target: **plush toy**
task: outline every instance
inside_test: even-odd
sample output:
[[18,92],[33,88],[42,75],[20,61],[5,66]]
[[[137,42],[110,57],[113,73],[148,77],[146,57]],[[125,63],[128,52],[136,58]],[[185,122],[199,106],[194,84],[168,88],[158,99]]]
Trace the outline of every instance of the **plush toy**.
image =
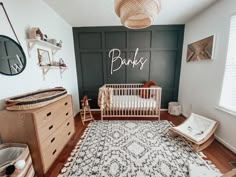
[[15,163],[15,168],[20,170],[24,168],[26,163],[25,160],[20,160]]
[[26,163],[24,160],[19,160],[13,165],[11,165],[7,166],[5,170],[5,174],[8,176],[12,175],[15,171],[16,169],[20,170],[24,168]]
[[[146,98],[147,99],[151,97],[153,95],[150,94],[150,90],[148,90],[142,89],[140,95],[142,98]],[[142,88],[151,88],[153,86],[157,86],[157,83],[153,81],[147,81],[143,86]]]

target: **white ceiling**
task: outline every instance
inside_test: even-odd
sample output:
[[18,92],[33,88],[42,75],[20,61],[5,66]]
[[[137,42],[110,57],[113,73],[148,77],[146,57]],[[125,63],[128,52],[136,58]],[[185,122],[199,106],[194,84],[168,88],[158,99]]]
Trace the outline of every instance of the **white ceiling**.
[[[90,26],[117,26],[121,25],[119,19],[114,11],[114,0],[43,0],[53,9],[70,24],[75,27]],[[191,18],[196,15],[209,6],[217,0],[161,0],[161,10],[155,22],[155,25],[172,24],[183,24],[187,22]]]

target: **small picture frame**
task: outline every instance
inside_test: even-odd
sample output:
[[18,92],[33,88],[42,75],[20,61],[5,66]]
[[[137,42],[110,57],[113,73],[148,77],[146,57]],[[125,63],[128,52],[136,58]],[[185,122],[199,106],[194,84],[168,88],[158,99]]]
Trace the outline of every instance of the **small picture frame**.
[[42,66],[50,66],[51,64],[50,56],[49,51],[41,49],[37,49],[38,53],[39,65]]

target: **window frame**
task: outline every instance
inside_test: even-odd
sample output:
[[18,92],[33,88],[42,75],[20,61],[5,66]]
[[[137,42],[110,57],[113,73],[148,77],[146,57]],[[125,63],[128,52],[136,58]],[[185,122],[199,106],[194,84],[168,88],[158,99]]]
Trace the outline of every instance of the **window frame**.
[[224,83],[226,71],[226,66],[228,58],[229,44],[230,40],[231,24],[232,17],[235,17],[236,19],[236,12],[232,14],[231,14],[228,19],[228,25],[229,29],[228,27],[227,40],[226,54],[225,58],[226,58],[224,65],[224,68],[222,82],[221,86],[220,95],[218,103],[218,106],[214,107],[217,109],[226,113],[236,116],[236,110],[232,110],[228,108],[223,105],[220,104],[221,100],[222,94]]

